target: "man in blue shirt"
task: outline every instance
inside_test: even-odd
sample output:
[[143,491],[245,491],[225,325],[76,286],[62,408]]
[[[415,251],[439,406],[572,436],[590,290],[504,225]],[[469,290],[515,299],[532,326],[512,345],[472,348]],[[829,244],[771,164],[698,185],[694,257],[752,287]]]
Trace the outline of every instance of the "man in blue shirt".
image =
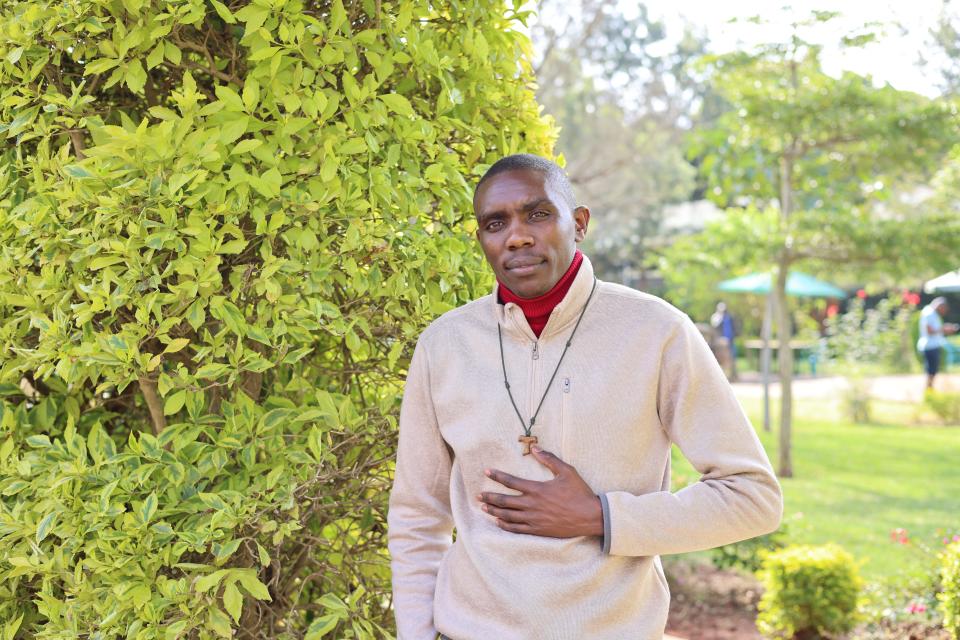
[[927,388],[932,390],[934,378],[939,369],[941,349],[947,346],[946,336],[957,332],[958,326],[954,324],[944,324],[942,318],[947,314],[949,307],[944,297],[936,297],[922,310],[919,322],[919,336],[917,348],[924,356],[927,379]]

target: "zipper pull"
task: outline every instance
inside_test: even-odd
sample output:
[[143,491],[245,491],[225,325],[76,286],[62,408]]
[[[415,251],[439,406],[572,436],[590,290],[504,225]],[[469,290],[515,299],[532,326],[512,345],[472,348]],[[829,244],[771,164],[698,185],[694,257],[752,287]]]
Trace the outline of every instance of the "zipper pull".
[[533,348],[532,359],[535,360],[539,359],[538,342],[534,342]]

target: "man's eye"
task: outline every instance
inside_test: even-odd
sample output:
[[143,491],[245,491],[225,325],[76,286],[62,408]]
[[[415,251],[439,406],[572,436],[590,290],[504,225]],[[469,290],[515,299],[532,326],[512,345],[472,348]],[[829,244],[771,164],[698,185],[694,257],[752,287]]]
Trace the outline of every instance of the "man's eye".
[[499,229],[502,225],[502,221],[492,221],[494,222],[490,222],[486,227],[486,230],[491,231],[495,231]]
[[541,217],[539,218],[547,217],[551,214],[550,213],[546,211],[538,210],[538,211],[533,212],[532,217]]

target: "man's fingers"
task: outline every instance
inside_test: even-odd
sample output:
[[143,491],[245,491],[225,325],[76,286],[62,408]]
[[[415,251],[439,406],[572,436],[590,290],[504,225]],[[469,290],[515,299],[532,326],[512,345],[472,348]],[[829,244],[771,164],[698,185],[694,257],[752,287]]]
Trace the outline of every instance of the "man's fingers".
[[526,521],[527,512],[510,509],[499,508],[485,503],[482,508],[485,512],[498,519],[506,522],[515,523],[525,523]]
[[535,534],[535,529],[530,524],[510,522],[500,519],[496,519],[496,524],[503,530],[510,532],[521,534]]
[[559,475],[568,465],[555,455],[535,446],[531,449],[534,456],[541,464],[545,466],[555,475]]
[[497,482],[509,488],[517,490],[526,493],[533,491],[540,483],[533,481],[522,479],[495,469],[490,469],[485,472],[488,477]]
[[478,496],[480,501],[488,505],[499,507],[505,509],[523,509],[528,506],[526,500],[521,496],[512,496],[504,494],[484,492]]

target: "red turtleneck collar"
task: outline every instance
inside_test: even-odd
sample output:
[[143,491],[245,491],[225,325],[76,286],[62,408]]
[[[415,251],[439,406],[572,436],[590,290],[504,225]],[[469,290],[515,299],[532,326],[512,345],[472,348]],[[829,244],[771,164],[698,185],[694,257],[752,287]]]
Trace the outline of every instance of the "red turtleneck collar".
[[534,298],[521,298],[511,291],[498,280],[498,294],[499,302],[504,303],[513,302],[521,308],[530,327],[538,338],[546,325],[552,311],[555,307],[566,295],[583,261],[583,255],[578,248],[575,253],[571,264],[565,273],[549,291]]

